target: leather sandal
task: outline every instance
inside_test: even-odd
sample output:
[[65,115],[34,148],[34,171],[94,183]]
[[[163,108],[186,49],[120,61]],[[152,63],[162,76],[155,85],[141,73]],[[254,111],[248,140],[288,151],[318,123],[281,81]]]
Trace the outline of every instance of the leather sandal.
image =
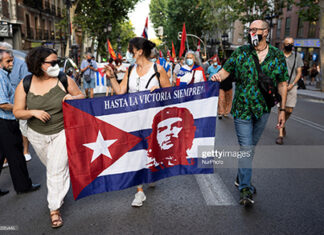
[[50,212],[51,222],[51,227],[54,228],[58,228],[62,226],[63,226],[63,221],[59,210],[55,210]]
[[276,140],[276,144],[281,145],[283,145],[283,137],[278,137]]

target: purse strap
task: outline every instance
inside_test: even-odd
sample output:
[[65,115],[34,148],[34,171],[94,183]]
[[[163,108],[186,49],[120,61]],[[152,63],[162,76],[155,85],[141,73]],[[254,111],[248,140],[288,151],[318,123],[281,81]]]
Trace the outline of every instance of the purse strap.
[[290,76],[288,81],[288,85],[289,85],[292,77],[293,72],[295,68],[297,53],[297,51],[295,51],[295,54],[293,67],[291,71]]
[[[256,66],[258,74],[259,75],[263,73],[261,69],[261,66],[259,62],[259,60],[251,51],[251,54]],[[257,77],[260,78],[260,76]]]

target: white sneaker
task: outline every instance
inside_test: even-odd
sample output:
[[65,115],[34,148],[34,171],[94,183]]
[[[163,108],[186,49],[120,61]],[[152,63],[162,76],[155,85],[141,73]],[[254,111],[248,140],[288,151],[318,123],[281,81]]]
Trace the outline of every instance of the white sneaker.
[[135,195],[135,197],[131,205],[134,207],[140,207],[144,204],[143,203],[146,199],[146,197],[143,191],[138,191]]
[[30,154],[28,153],[26,154],[24,154],[26,162],[30,161],[32,158]]
[[148,186],[151,188],[155,188],[156,187],[156,183],[154,182],[153,183],[149,183]]

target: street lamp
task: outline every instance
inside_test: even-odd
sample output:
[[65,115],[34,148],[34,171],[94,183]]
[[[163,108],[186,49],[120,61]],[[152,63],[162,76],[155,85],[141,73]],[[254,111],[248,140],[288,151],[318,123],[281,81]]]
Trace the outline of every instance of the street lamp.
[[228,43],[229,38],[227,33],[223,33],[223,35],[221,37],[223,46],[225,47],[229,44]]
[[268,15],[267,14],[265,18],[269,24],[270,29],[269,34],[269,40],[270,44],[272,40],[272,31],[274,26],[277,25],[278,21],[277,22],[278,15],[276,14],[269,15],[271,14]]

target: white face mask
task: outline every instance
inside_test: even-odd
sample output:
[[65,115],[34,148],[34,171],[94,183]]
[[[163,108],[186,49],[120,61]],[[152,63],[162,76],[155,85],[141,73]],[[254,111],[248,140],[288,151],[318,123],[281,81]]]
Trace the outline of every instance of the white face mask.
[[46,72],[48,76],[53,77],[57,77],[59,75],[60,69],[58,64],[56,64],[53,68],[52,66],[48,67],[48,69],[44,72]]

